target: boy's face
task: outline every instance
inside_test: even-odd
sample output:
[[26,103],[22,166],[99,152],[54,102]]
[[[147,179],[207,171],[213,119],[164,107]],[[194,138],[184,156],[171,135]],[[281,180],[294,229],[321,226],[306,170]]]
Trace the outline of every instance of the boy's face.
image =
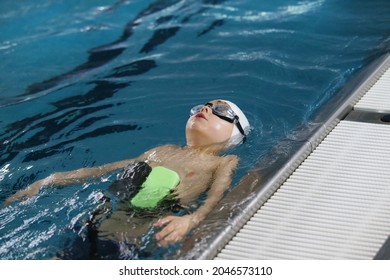
[[[212,107],[204,105],[197,114],[196,113],[189,118],[186,125],[186,133],[187,145],[192,146],[203,146],[225,142],[229,140],[232,134],[234,124],[222,119],[212,113]],[[215,105],[224,105],[229,106],[226,102],[216,100],[209,102]]]

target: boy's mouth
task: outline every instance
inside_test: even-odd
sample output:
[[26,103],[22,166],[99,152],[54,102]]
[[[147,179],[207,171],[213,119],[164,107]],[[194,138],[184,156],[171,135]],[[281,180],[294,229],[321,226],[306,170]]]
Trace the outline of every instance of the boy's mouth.
[[203,113],[199,113],[194,116],[197,118],[202,118],[207,120],[204,114]]

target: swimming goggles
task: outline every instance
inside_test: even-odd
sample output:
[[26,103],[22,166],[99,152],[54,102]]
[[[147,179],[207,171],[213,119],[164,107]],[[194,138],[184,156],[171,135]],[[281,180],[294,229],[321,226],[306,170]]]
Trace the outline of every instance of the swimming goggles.
[[209,103],[207,103],[203,105],[198,105],[193,107],[190,112],[190,116],[192,116],[200,112],[203,107],[206,106],[210,107],[212,109],[212,113],[218,117],[228,122],[233,123],[236,125],[240,133],[244,136],[246,136],[246,135],[239,121],[239,118],[229,106],[225,105],[220,105]]

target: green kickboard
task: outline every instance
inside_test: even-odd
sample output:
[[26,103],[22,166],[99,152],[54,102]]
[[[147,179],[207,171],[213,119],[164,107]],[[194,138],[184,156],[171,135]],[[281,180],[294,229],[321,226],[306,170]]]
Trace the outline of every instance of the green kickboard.
[[151,172],[143,184],[142,183],[141,190],[130,200],[131,206],[138,208],[155,208],[164,198],[168,196],[175,187],[179,184],[180,180],[179,175],[174,171],[167,168],[161,166],[153,167]]

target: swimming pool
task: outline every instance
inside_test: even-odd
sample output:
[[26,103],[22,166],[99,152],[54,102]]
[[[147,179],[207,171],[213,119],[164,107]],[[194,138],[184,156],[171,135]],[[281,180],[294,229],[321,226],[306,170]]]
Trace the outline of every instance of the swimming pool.
[[[332,97],[358,69],[374,58],[389,50],[389,18],[390,4],[386,1],[344,1],[328,0],[306,1],[231,1],[227,0],[147,1],[96,1],[92,4],[75,1],[40,1],[2,1],[0,15],[1,94],[0,99],[1,120],[0,193],[1,202],[17,190],[54,172],[76,169],[85,166],[94,166],[133,157],[154,146],[169,143],[185,145],[184,127],[190,108],[195,104],[218,98],[231,99],[246,111],[253,128],[247,143],[231,151],[242,158],[233,185],[281,140],[301,124],[309,122],[318,109]],[[45,259],[54,257],[60,249],[72,246],[86,235],[83,222],[99,202],[102,192],[118,174],[111,174],[103,179],[59,189],[45,189],[38,195],[24,202],[0,210],[0,259]],[[179,245],[166,249],[156,248],[151,255],[123,252],[122,258],[166,258],[174,250],[181,250]],[[150,233],[145,236],[145,244],[153,243]]]

